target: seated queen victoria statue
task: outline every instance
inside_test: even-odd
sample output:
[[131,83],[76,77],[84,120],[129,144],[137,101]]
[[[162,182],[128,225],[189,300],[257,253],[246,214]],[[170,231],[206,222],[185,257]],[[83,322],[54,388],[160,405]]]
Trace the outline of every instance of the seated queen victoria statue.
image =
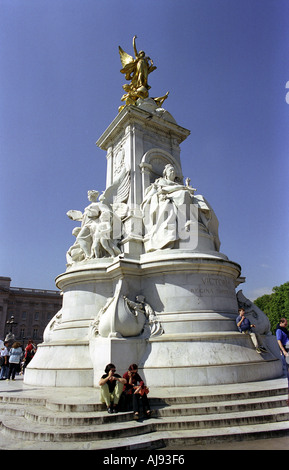
[[198,238],[200,231],[208,234],[213,241],[211,251],[219,251],[220,243],[218,235],[218,221],[212,209],[202,195],[194,195],[196,190],[189,185],[189,180],[186,180],[186,186],[177,181],[173,165],[167,164],[164,169],[162,177],[158,179],[147,188],[141,207],[144,219],[144,224],[146,231],[144,240],[145,250],[147,252],[168,248],[180,248],[180,240],[185,240],[189,238],[194,238],[195,248],[197,248]]

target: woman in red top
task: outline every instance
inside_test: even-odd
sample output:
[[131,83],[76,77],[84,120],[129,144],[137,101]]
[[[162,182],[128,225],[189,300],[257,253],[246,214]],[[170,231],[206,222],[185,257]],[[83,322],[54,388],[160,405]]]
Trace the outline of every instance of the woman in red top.
[[33,343],[31,339],[30,340],[29,338],[28,343],[25,349],[25,359],[23,369],[24,371],[25,369],[34,356],[36,351],[36,347]]
[[131,364],[128,369],[128,370],[123,376],[126,380],[126,384],[124,385],[124,389],[125,395],[132,395],[132,400],[134,415],[134,419],[139,419],[140,413],[140,408],[142,404],[144,414],[147,418],[151,416],[151,412],[147,396],[148,390],[145,386],[144,382],[138,373],[138,366],[135,364]]

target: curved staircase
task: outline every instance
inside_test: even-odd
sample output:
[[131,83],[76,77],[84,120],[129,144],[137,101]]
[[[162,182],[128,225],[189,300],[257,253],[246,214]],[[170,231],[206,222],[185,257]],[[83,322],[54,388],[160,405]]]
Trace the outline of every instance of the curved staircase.
[[92,389],[94,397],[84,396],[78,391],[67,389],[20,388],[13,384],[14,390],[9,383],[6,391],[0,390],[0,449],[53,450],[127,450],[166,448],[168,446],[203,444],[227,440],[254,439],[262,437],[277,436],[288,433],[289,428],[288,388],[286,379],[277,379],[270,381],[220,386],[200,387],[190,387],[186,389],[151,389],[150,400],[153,416],[147,420],[133,421],[131,412],[121,412],[109,415],[97,398],[96,390]]

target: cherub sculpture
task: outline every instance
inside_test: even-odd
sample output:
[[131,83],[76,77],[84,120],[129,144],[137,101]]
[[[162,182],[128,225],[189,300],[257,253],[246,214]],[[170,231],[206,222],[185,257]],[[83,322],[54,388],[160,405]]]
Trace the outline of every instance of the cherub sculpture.
[[113,213],[112,208],[100,201],[97,201],[99,192],[94,190],[89,190],[88,197],[90,203],[83,212],[75,210],[71,210],[67,212],[68,217],[75,221],[81,221],[81,227],[76,227],[73,233],[76,237],[76,241],[72,247],[67,251],[67,261],[69,266],[74,262],[96,258],[100,258],[109,256],[114,257],[120,255],[121,251],[116,244],[116,240],[113,239],[113,232],[112,219],[118,220],[117,215]]
[[[143,50],[137,52],[135,40],[138,36],[133,36],[133,45],[135,58],[128,54],[119,46],[119,52],[122,65],[121,73],[125,74],[125,79],[131,82],[122,86],[126,93],[122,96],[121,101],[125,101],[125,105],[119,106],[119,112],[127,105],[134,105],[139,98],[144,99],[148,98],[150,86],[148,84],[148,75],[157,68],[150,57],[146,56]],[[162,97],[158,98],[153,98],[157,105],[160,106],[167,97],[168,93]]]

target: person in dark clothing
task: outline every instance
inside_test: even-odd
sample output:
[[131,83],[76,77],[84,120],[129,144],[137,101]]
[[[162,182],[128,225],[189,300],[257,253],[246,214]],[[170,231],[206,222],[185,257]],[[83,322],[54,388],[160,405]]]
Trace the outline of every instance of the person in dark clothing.
[[260,338],[259,336],[258,338],[256,333],[252,331],[252,328],[256,326],[250,322],[245,316],[245,311],[242,307],[239,310],[239,315],[236,319],[236,324],[239,331],[244,334],[249,334],[253,344],[257,352],[260,354],[263,352],[267,353],[268,352],[265,347],[260,344]]
[[132,395],[132,403],[134,414],[134,419],[138,420],[140,416],[140,411],[142,406],[143,410],[144,416],[148,418],[151,416],[151,412],[149,403],[147,395],[149,391],[144,382],[138,373],[138,366],[135,364],[131,364],[128,369],[123,376],[126,381],[124,388],[124,392],[126,396]]
[[119,400],[126,380],[116,373],[116,369],[115,365],[110,363],[105,367],[105,374],[101,378],[99,382],[100,388],[100,394],[101,402],[106,404],[109,413],[117,413]]
[[282,360],[284,377],[285,375],[288,379],[288,385],[289,383],[289,365],[287,361],[289,361],[289,333],[287,328],[288,322],[287,324],[287,320],[284,316],[282,319],[281,317],[279,324],[277,325],[276,332],[276,337],[280,350]]
[[8,378],[9,370],[9,343],[8,341],[4,341],[4,344],[2,349],[0,353],[1,357],[3,362],[2,363],[0,374],[0,380],[5,380]]
[[24,359],[25,357],[23,369],[24,371],[25,369],[34,356],[36,351],[36,347],[31,339],[29,339],[26,347],[25,350]]

